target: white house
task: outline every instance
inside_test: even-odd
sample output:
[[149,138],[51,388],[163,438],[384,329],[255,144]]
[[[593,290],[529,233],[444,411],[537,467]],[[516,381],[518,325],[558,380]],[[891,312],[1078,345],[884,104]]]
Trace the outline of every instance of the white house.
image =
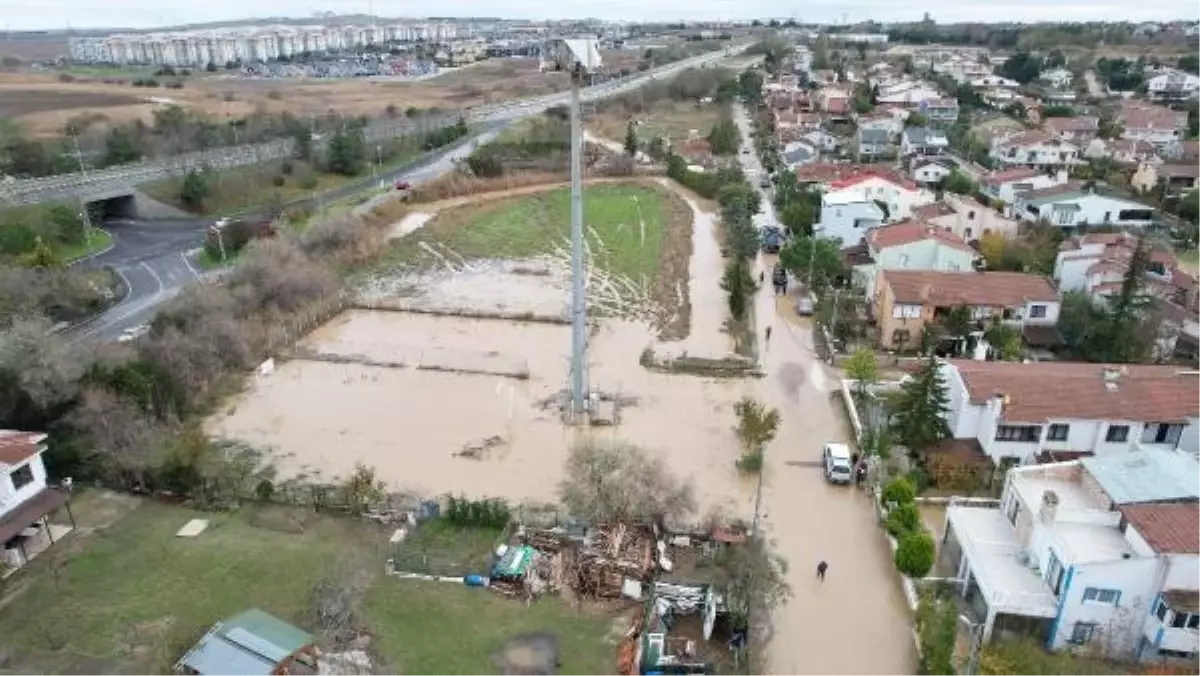
[[1152,223],[1154,212],[1153,207],[1129,200],[1097,193],[1091,189],[1085,189],[1072,183],[1062,186],[1024,193],[1018,196],[1014,205],[1015,218],[1030,222],[1044,221],[1049,224],[1071,229],[1083,225],[1109,225],[1127,227],[1145,227]]
[[882,203],[886,209],[884,220],[889,223],[910,218],[913,208],[934,202],[937,196],[931,191],[921,188],[911,181],[884,172],[868,171],[831,183],[824,196],[834,198],[842,202],[865,201]]
[[951,160],[932,157],[914,158],[909,174],[916,183],[926,186],[934,186],[950,175],[956,166]]
[[817,129],[801,135],[800,140],[805,141],[811,146],[823,153],[835,153],[842,143],[840,138],[823,130]]
[[1066,184],[1068,180],[1067,170],[1052,172],[1028,168],[1014,168],[994,172],[984,177],[980,184],[981,192],[990,199],[1000,201],[1007,205],[1014,204],[1018,195],[1032,191],[1045,189]]
[[1073,79],[1072,71],[1059,67],[1040,73],[1040,79],[1054,87],[1060,89],[1068,88],[1072,85]]
[[866,290],[866,297],[873,298],[875,281],[879,270],[918,270],[971,271],[978,253],[964,241],[946,230],[914,220],[875,228],[867,233],[865,239],[871,263],[855,266],[853,273],[856,281]]
[[1019,165],[1044,168],[1053,167],[1066,167],[1081,162],[1079,146],[1043,131],[1026,131],[1014,135],[1002,136],[993,139],[989,155],[1001,165]]
[[1116,659],[1176,660],[1194,664],[1197,651],[1197,598],[1200,588],[1200,509],[1196,502],[1200,489],[1196,460],[1176,452],[1147,449],[1112,458],[1093,458],[1016,468],[1008,472],[998,508],[952,504],[948,509],[941,555],[956,571],[955,579],[986,639],[999,635],[1038,635],[1050,650],[1082,650]]
[[1020,83],[1014,80],[997,75],[986,75],[970,80],[970,86],[977,88],[998,88],[1015,89],[1019,87]]
[[885,219],[884,211],[873,201],[866,200],[860,196],[847,192],[822,194],[820,221],[814,225],[814,232],[820,237],[838,240],[843,247],[855,246],[870,230],[881,225]]
[[1115,117],[1122,127],[1122,139],[1147,141],[1159,148],[1169,147],[1183,137],[1183,132],[1187,126],[1187,113],[1183,111],[1176,111],[1161,105],[1156,105],[1137,102],[1124,102]]
[[901,135],[901,156],[908,157],[914,155],[937,155],[946,151],[949,147],[949,141],[945,133],[940,130],[924,127],[909,127]]
[[48,515],[65,506],[69,516],[68,493],[48,486],[42,456],[45,451],[46,434],[4,430],[0,430],[0,554],[0,577],[24,565],[30,559],[45,550],[75,527],[72,515],[70,527],[49,522]]
[[1146,85],[1149,96],[1154,99],[1176,101],[1195,97],[1200,90],[1200,78],[1193,74],[1171,69],[1147,79]]

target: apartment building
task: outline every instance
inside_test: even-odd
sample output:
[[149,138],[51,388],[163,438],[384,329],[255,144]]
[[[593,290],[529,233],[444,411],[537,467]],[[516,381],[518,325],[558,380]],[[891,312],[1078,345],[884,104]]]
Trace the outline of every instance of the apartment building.
[[936,324],[942,316],[963,305],[970,309],[972,318],[982,330],[994,321],[1004,322],[1029,332],[1055,328],[1061,304],[1058,294],[1047,278],[1036,275],[1006,272],[972,272],[881,270],[876,281],[873,307],[879,324],[881,345],[886,349],[915,344],[929,325]]
[[998,509],[954,504],[948,507],[941,562],[951,570],[972,617],[982,625],[985,640],[1004,635],[1039,636],[1049,650],[1075,650],[1126,660],[1180,661],[1194,666],[1198,648],[1200,580],[1200,506],[1200,469],[1194,459],[1178,452],[1149,448],[1107,458],[1093,458],[1015,468],[1008,472]]
[[[15,571],[74,529],[75,525],[69,506],[69,493],[47,486],[46,472],[42,457],[46,449],[47,434],[0,429],[0,565],[0,576],[6,576],[5,571]],[[50,522],[49,517],[65,506],[70,525]]]

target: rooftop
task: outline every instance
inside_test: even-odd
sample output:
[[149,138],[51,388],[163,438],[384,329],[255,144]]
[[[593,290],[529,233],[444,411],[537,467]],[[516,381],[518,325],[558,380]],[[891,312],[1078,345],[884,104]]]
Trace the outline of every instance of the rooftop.
[[1131,505],[1120,507],[1120,512],[1129,525],[1133,526],[1152,549],[1158,553],[1200,554],[1200,504],[1151,504]]
[[1037,275],[1008,272],[973,272],[888,270],[883,272],[883,279],[891,288],[896,302],[947,307],[963,305],[977,307],[1012,307],[1021,306],[1030,301],[1055,302],[1059,296],[1047,278]]
[[867,242],[876,250],[905,245],[921,241],[935,241],[948,247],[974,255],[976,252],[963,240],[949,231],[915,220],[907,220],[902,222],[874,229],[867,234]]
[[[1111,456],[1085,458],[1080,461],[1085,470],[1089,472],[1113,502],[1119,505],[1180,500],[1200,500],[1200,470],[1195,459],[1183,453],[1147,447],[1138,451]],[[1194,400],[1195,387],[1193,382],[1191,395]]]
[[993,508],[969,507],[953,505],[947,509],[948,521],[969,560],[975,578],[990,607],[1000,612],[1010,612],[1019,608],[1022,614],[1053,618],[1057,613],[1057,601],[1043,578],[1026,561],[1023,547],[1014,530],[1001,511]]
[[995,361],[949,360],[962,378],[972,403],[982,403],[995,396],[1005,396],[1003,419],[1038,424],[1051,419],[1106,420],[1149,422],[1180,422],[1200,414],[1196,393],[1200,380],[1194,372],[1190,375],[1173,366],[1147,365],[1111,365],[1076,362],[1053,362],[1019,363]]
[[910,191],[918,189],[917,185],[913,182],[898,176],[894,171],[869,168],[848,177],[834,182],[830,186],[830,190],[840,190],[850,188],[871,180],[880,180]]
[[1016,168],[994,172],[984,178],[984,182],[991,185],[1001,185],[1005,183],[1032,178],[1044,174],[1044,172],[1038,170],[1026,168]]
[[14,430],[0,430],[0,465],[13,466],[19,465],[42,450],[42,443],[48,436],[44,433],[26,432]]
[[1058,133],[1098,131],[1099,125],[1099,118],[1094,116],[1075,116],[1073,117],[1055,117],[1047,118],[1042,125]]
[[181,664],[200,674],[226,674],[265,675],[274,673],[279,664],[298,651],[313,643],[313,636],[258,609],[250,609],[216,625],[180,660]]

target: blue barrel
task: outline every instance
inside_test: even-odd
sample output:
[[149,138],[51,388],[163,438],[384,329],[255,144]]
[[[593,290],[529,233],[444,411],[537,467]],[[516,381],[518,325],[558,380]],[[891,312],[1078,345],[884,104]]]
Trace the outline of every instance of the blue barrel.
[[482,587],[486,586],[488,581],[487,578],[477,574],[471,574],[464,576],[463,581],[466,586],[471,587]]

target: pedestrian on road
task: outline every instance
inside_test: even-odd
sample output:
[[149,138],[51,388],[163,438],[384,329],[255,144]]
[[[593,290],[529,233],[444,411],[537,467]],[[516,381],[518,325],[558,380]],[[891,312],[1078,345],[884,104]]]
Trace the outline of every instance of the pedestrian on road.
[[768,325],[765,329],[765,347],[769,347],[770,340],[772,331],[772,327]]
[[765,271],[760,271],[759,279],[759,283],[760,287],[765,281]]
[[828,564],[823,560],[818,563],[817,569],[817,576],[822,582],[825,578],[827,569],[828,569]]

